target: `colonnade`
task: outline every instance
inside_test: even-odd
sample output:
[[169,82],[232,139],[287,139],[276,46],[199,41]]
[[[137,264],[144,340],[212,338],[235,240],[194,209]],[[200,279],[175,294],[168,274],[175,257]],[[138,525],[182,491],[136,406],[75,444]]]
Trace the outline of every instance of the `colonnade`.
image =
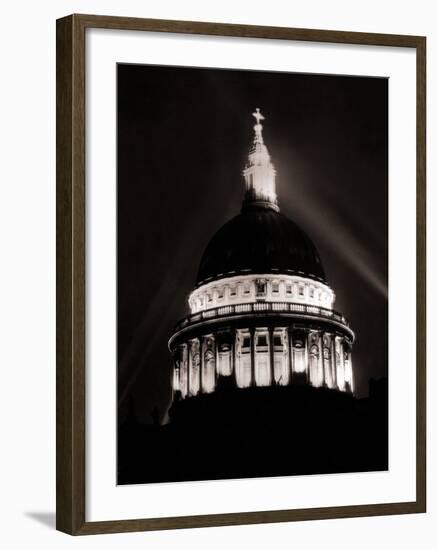
[[239,328],[229,331],[195,337],[177,346],[174,356],[173,390],[180,393],[182,398],[215,391],[220,377],[231,379],[236,386],[240,388],[255,386],[287,385],[302,381],[316,387],[326,387],[350,392],[354,390],[350,342],[345,337],[332,332],[302,328],[280,327]]

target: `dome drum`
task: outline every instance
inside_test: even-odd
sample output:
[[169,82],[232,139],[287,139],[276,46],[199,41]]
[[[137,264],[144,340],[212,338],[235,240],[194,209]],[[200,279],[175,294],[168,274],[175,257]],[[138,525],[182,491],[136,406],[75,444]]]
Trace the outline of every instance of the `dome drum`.
[[263,323],[241,324],[230,326],[215,327],[211,332],[186,334],[184,340],[172,345],[174,365],[173,386],[175,400],[185,398],[215,391],[222,387],[236,386],[240,388],[295,384],[304,383],[317,387],[325,387],[342,391],[353,391],[353,383],[351,350],[352,342],[349,337],[331,327],[295,323],[288,326],[280,320],[270,323]]

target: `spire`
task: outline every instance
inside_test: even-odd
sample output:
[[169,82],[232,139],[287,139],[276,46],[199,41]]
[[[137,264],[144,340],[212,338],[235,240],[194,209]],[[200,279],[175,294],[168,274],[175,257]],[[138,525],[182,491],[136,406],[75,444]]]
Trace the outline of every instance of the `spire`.
[[275,187],[275,180],[276,172],[273,165],[267,148],[264,143],[262,132],[263,127],[260,121],[266,119],[257,107],[255,111],[252,115],[256,120],[254,127],[255,134],[252,147],[249,153],[248,162],[243,172],[246,186],[246,192],[243,204],[243,211],[253,206],[273,209],[278,211],[277,199]]

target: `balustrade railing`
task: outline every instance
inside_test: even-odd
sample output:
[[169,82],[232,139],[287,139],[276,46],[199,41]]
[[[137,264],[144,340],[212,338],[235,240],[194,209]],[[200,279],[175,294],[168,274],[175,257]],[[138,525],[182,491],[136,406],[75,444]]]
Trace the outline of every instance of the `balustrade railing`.
[[189,315],[177,324],[175,328],[179,330],[191,324],[206,320],[234,314],[247,313],[272,312],[297,313],[312,316],[318,316],[332,319],[349,327],[347,319],[341,314],[333,310],[317,306],[296,303],[280,302],[256,302],[254,303],[228,305],[215,308]]

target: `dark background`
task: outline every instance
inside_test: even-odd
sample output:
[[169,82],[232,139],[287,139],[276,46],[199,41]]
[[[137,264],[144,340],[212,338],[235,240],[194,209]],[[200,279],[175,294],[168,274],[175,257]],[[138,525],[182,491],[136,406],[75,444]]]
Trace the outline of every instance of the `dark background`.
[[202,253],[213,234],[229,219],[239,212],[244,190],[242,173],[253,136],[253,110],[259,106],[264,116],[264,138],[277,171],[277,193],[281,211],[298,223],[313,240],[321,256],[328,282],[336,294],[335,308],[348,318],[356,335],[353,357],[357,396],[367,396],[369,379],[388,375],[388,79],[378,78],[164,67],[120,64],[118,69],[118,372],[119,410],[123,415],[129,403],[141,422],[151,422],[155,416],[165,417],[170,397],[171,359],[166,345],[175,323],[188,312],[187,297],[193,286]]

